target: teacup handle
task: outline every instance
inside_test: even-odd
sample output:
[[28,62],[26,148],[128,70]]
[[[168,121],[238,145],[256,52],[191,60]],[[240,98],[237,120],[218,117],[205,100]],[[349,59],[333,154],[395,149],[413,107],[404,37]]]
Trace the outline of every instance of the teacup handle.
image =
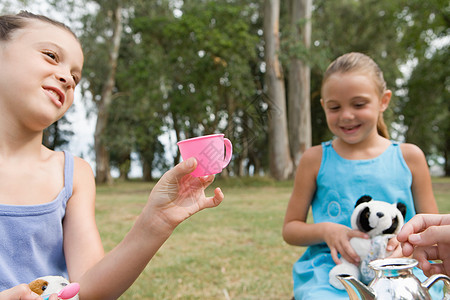
[[232,156],[232,145],[231,141],[228,138],[224,138],[225,152],[225,156],[222,168],[223,169],[228,165],[231,160]]

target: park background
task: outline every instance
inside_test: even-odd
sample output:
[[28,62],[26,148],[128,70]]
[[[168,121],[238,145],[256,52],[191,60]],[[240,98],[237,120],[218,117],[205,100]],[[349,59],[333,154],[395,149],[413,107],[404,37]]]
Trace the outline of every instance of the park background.
[[154,0],[70,0],[66,1],[18,0],[1,0],[0,13],[18,12],[19,8],[41,13],[70,25],[80,38],[85,52],[85,65],[74,105],[66,116],[46,130],[44,143],[52,149],[67,149],[92,163],[98,185],[97,219],[106,250],[111,249],[127,232],[143,205],[156,179],[180,160],[175,142],[181,139],[218,132],[224,133],[234,144],[233,161],[215,181],[226,193],[226,201],[218,208],[200,213],[180,226],[123,299],[289,299],[291,295],[291,266],[305,249],[287,246],[280,237],[283,218],[292,187],[292,177],[299,159],[306,148],[331,138],[319,102],[322,73],[330,62],[343,53],[357,51],[368,54],[379,64],[394,95],[385,117],[393,139],[413,143],[421,147],[434,174],[443,176],[432,179],[441,212],[450,212],[450,157],[450,76],[449,54],[450,38],[450,3],[442,0],[334,0],[259,0]]
[[[450,29],[450,3],[444,0],[338,0],[334,1],[314,0],[225,0],[161,0],[155,1],[133,0],[47,0],[1,0],[0,12],[14,12],[25,9],[44,14],[70,25],[80,38],[85,54],[83,78],[77,89],[78,96],[69,114],[48,129],[43,142],[51,148],[68,149],[92,162],[98,183],[112,183],[113,177],[140,177],[149,182],[181,160],[175,142],[185,138],[220,132],[234,142],[233,160],[221,177],[269,176],[277,180],[291,179],[304,149],[331,138],[319,101],[322,74],[331,61],[346,52],[357,51],[368,54],[379,64],[394,95],[385,117],[393,139],[417,144],[426,154],[430,167],[450,176],[449,150],[450,146],[450,67],[449,63]],[[73,134],[86,126],[81,139]],[[80,113],[87,115],[86,121],[79,121]],[[70,115],[77,111],[76,118]]]

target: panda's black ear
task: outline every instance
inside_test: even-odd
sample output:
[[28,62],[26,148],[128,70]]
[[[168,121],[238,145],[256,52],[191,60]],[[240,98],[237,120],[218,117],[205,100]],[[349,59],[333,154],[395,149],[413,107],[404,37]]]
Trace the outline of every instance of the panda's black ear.
[[360,197],[356,203],[355,206],[356,207],[360,204],[366,202],[368,202],[372,200],[372,197],[368,195],[363,195],[365,196]]
[[407,209],[405,204],[404,203],[398,202],[397,205],[397,207],[403,216],[404,219],[406,215],[406,209]]

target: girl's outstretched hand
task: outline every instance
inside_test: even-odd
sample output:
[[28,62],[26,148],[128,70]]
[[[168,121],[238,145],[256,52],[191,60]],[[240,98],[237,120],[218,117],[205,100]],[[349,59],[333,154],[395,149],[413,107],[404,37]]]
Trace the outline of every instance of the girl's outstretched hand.
[[357,230],[353,230],[347,226],[335,223],[328,223],[329,225],[327,228],[326,233],[324,233],[324,239],[330,249],[333,260],[336,264],[340,264],[341,260],[339,259],[338,254],[339,254],[346,260],[351,263],[356,264],[360,263],[360,259],[357,253],[355,252],[350,243],[350,239],[354,237],[362,238],[366,239],[370,237],[362,232]]
[[[9,289],[0,292],[0,300],[41,300],[44,298],[42,298],[37,294],[33,292],[27,284],[21,284]],[[56,300],[58,299],[57,294],[54,294],[50,296],[49,300]]]
[[152,190],[149,197],[147,210],[151,210],[151,217],[159,219],[163,225],[166,225],[168,230],[172,230],[179,224],[187,218],[205,208],[215,207],[221,203],[225,197],[219,187],[214,190],[214,196],[206,197],[205,190],[214,180],[214,175],[199,177],[194,177],[189,174],[198,166],[194,157],[182,162],[164,174]]

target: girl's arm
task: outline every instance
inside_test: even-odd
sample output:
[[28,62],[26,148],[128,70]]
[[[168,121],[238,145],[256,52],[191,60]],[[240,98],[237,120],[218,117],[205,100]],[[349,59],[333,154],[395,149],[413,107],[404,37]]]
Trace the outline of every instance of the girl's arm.
[[306,221],[309,210],[316,188],[316,180],[320,167],[322,154],[322,150],[321,146],[316,146],[306,150],[300,161],[297,171],[292,194],[286,212],[282,234],[285,241],[289,244],[299,246],[305,246],[319,243],[326,242],[330,249],[333,259],[336,263],[340,263],[338,256],[338,252],[349,262],[358,263],[359,257],[349,243],[350,238],[355,237],[367,238],[367,235],[361,232],[353,230],[346,226],[336,223],[328,222],[309,224]]
[[283,230],[282,234],[285,241],[289,244],[299,246],[305,246],[318,243],[323,242],[321,224],[307,224],[306,222],[309,210],[316,188],[316,179],[320,167],[322,152],[322,148],[318,145],[305,151],[300,160],[296,173],[293,190],[288,204],[285,216]]
[[421,149],[415,145],[406,143],[401,144],[401,148],[403,156],[412,174],[412,192],[415,208],[417,213],[438,213],[438,209],[433,192],[432,187],[431,178],[425,156]]
[[[150,260],[171,234],[177,225],[190,216],[205,208],[217,206],[223,199],[223,195],[220,189],[215,189],[213,197],[205,197],[204,190],[213,182],[214,176],[198,178],[187,175],[196,168],[195,158],[183,162],[163,175],[150,194],[148,202],[132,228],[125,237],[122,242],[104,257],[92,213],[87,215],[90,220],[81,217],[79,208],[74,208],[73,213],[66,226],[67,234],[81,238],[85,248],[76,245],[78,252],[69,249],[77,242],[74,237],[68,237],[65,241],[65,249],[69,250],[67,258],[70,280],[80,282],[80,299],[116,299],[131,286]],[[92,204],[85,204],[84,199],[79,202],[85,208],[91,209]],[[86,255],[88,262],[79,267],[74,264],[82,262]],[[82,192],[85,197],[89,192]],[[87,221],[87,225],[79,224]],[[88,237],[81,237],[86,233]],[[90,202],[95,201],[91,198]]]

